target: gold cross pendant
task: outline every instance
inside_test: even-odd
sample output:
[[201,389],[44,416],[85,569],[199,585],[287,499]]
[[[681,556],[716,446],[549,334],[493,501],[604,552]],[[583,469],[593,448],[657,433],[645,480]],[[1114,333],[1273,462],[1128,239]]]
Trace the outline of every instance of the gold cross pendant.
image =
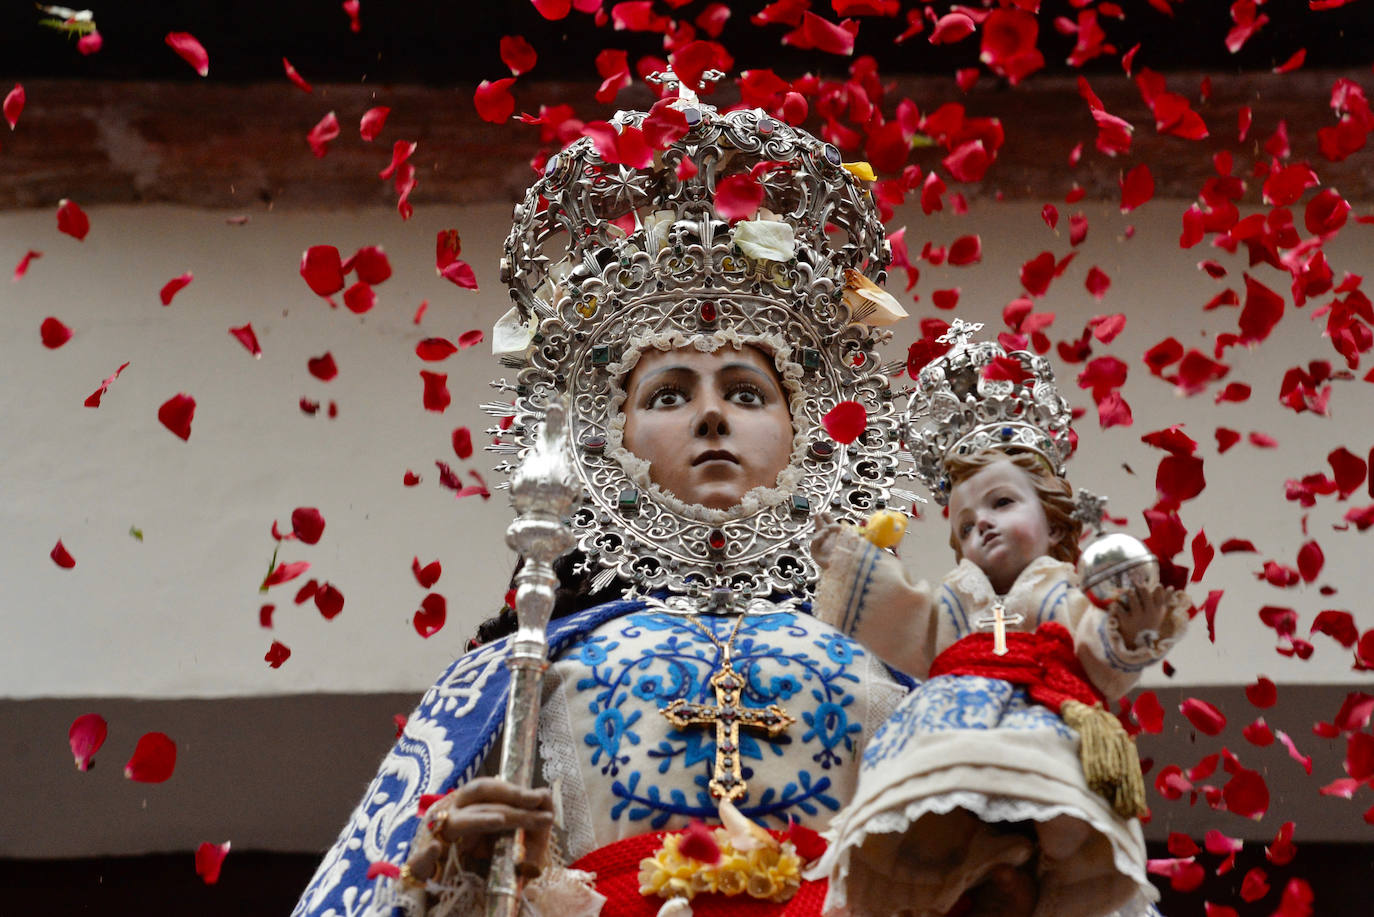
[[1006,640],[1006,628],[1008,624],[1019,625],[1024,619],[1021,614],[1006,615],[1003,603],[999,601],[993,604],[991,617],[983,617],[975,620],[974,624],[980,631],[992,627],[994,636],[994,654],[1000,656],[1006,655],[1008,651]]
[[716,697],[716,705],[689,703],[682,699],[676,700],[659,712],[677,728],[714,724],[716,729],[716,753],[713,777],[709,784],[711,795],[735,801],[745,795],[748,784],[742,779],[739,749],[739,731],[742,726],[766,730],[769,736],[776,736],[797,721],[779,705],[774,704],[762,709],[743,707],[739,701],[745,680],[735,671],[727,657],[722,668],[709,680]]

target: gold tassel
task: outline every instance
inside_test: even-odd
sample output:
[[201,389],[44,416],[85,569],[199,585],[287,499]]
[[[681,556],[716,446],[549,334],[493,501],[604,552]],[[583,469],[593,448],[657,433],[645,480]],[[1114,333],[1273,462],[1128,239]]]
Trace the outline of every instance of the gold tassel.
[[1072,700],[1066,700],[1059,711],[1065,723],[1076,730],[1080,737],[1080,757],[1088,786],[1111,803],[1115,812],[1125,818],[1139,817],[1147,812],[1143,777],[1135,744],[1115,716],[1098,704],[1091,706]]

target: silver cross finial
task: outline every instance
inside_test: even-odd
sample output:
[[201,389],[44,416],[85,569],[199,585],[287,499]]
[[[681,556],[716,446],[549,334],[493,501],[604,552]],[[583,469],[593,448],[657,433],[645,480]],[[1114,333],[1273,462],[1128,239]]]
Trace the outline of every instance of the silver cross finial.
[[714,68],[703,71],[699,79],[699,85],[691,87],[685,85],[669,65],[665,70],[652,72],[645,79],[649,82],[665,86],[670,91],[676,90],[679,99],[694,105],[699,103],[697,91],[722,79],[726,75],[723,71]]
[[944,343],[967,347],[971,342],[974,335],[984,327],[983,323],[978,322],[972,323],[966,322],[959,318],[955,318],[949,327],[948,331],[936,339],[936,343]]

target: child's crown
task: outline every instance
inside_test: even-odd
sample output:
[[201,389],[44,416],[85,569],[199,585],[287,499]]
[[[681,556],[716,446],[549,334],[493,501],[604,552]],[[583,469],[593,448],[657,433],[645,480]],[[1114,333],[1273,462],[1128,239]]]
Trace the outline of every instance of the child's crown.
[[990,449],[1031,451],[1042,456],[1056,474],[1063,476],[1065,462],[1073,449],[1070,430],[1071,410],[1054,383],[1054,374],[1047,359],[1026,351],[1007,352],[995,341],[972,342],[972,336],[984,326],[955,319],[939,343],[951,344],[949,351],[922,367],[917,376],[906,423],[905,440],[915,462],[914,474],[925,483],[938,503],[946,506],[951,492],[947,464],[951,457],[968,456]]

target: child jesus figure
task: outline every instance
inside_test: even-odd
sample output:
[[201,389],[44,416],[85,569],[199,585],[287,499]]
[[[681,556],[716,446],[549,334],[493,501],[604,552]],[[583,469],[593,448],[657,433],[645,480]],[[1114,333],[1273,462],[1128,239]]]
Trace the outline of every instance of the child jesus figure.
[[948,458],[950,543],[960,563],[937,585],[910,582],[897,558],[868,541],[854,528],[823,520],[812,550],[822,570],[814,613],[870,647],[889,664],[924,681],[902,703],[867,747],[855,801],[831,826],[832,844],[822,864],[831,881],[826,913],[977,917],[1034,917],[1150,914],[1156,894],[1146,875],[1144,842],[1136,815],[1144,813],[1143,787],[1133,745],[1109,710],[1135,683],[1144,667],[1159,661],[1185,631],[1188,596],[1165,587],[1132,591],[1107,609],[1096,607],[1079,587],[1075,566],[1082,523],[1074,517],[1073,488],[1033,449],[992,449]]

